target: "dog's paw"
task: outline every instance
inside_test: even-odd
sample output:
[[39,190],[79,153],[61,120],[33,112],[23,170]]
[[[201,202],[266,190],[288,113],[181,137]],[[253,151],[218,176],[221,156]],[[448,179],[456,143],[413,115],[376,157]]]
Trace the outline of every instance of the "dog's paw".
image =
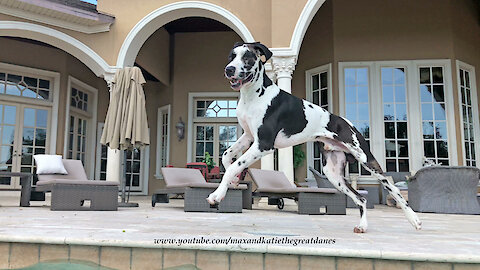
[[232,185],[237,186],[239,185],[239,181],[240,181],[238,177],[235,177],[231,182]]
[[221,192],[214,191],[216,192],[211,193],[207,199],[207,200],[209,204],[214,205],[220,202],[224,199],[225,195],[224,193],[222,196]]
[[367,232],[367,228],[359,225],[357,226],[355,226],[353,231],[355,232],[353,233],[365,233]]
[[422,223],[415,212],[409,207],[405,210],[405,213],[409,222],[411,223],[416,230],[421,230],[422,226],[421,227]]

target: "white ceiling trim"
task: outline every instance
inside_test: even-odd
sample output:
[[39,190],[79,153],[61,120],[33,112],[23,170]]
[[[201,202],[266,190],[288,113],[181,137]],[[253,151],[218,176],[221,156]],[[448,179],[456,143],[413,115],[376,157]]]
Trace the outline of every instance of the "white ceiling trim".
[[[17,8],[13,8],[5,5],[0,5],[0,13],[20,18],[55,26],[83,33],[91,34],[95,33],[108,32],[110,29],[111,23],[97,22],[90,20],[82,18],[78,18],[72,15],[64,17],[71,18],[72,21],[65,20],[44,15],[38,13]],[[61,12],[60,15],[64,15]],[[86,23],[82,23],[82,21]]]

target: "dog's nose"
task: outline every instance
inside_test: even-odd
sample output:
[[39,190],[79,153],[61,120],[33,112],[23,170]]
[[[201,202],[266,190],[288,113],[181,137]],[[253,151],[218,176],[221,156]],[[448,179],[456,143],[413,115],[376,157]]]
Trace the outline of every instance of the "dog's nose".
[[227,66],[225,69],[225,73],[227,77],[232,77],[235,73],[236,68],[233,66]]

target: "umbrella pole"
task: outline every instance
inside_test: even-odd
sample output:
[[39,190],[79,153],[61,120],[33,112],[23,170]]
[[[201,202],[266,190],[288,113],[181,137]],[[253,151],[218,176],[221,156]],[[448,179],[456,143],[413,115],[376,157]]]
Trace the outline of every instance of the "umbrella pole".
[[[127,156],[125,152],[123,152],[124,156],[123,163],[122,185],[122,191],[121,198],[121,202],[118,203],[118,207],[137,207],[139,206],[138,203],[132,203],[126,202],[125,198],[126,186],[126,180],[127,182],[126,175],[126,170]],[[131,178],[130,181],[131,183]]]

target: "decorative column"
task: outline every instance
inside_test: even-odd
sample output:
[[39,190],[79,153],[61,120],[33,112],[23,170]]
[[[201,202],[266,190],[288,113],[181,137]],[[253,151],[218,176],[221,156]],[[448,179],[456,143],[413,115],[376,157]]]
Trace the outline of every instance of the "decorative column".
[[[107,147],[107,154],[106,177],[106,181],[110,181],[115,182],[121,184],[121,165],[123,160],[122,155],[123,151],[118,150]],[[104,78],[106,81],[109,89],[110,95],[110,100],[111,100],[113,88],[113,83],[112,83],[115,73],[105,73]]]
[[[264,170],[274,170],[274,154],[272,153],[273,154],[269,154],[261,158],[261,169]],[[265,66],[265,70],[268,77],[273,81],[275,81],[275,74],[273,70],[272,66],[270,63],[266,63]]]
[[[277,84],[281,90],[291,93],[291,85],[292,75],[296,65],[297,57],[292,55],[288,56],[275,56],[272,58],[273,68],[277,78]],[[278,170],[284,172],[287,177],[293,185],[294,179],[293,154],[293,147],[286,147],[278,150]]]

